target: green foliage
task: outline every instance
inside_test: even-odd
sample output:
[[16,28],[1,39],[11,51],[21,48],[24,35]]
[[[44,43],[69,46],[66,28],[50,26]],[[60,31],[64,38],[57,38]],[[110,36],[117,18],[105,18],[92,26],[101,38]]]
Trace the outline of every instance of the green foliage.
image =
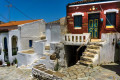
[[58,71],[59,70],[59,66],[60,66],[58,62],[57,63],[54,68],[55,71]]
[[11,62],[7,61],[7,65],[10,65],[10,63]]
[[18,62],[16,58],[15,57],[14,63],[17,64]]
[[17,51],[13,51],[12,55],[17,55]]

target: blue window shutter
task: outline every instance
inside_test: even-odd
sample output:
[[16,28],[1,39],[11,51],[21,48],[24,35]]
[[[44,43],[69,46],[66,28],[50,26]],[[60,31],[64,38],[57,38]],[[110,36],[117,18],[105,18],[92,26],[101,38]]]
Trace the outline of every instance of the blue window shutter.
[[74,26],[77,27],[82,27],[82,15],[77,15],[79,16],[74,16]]

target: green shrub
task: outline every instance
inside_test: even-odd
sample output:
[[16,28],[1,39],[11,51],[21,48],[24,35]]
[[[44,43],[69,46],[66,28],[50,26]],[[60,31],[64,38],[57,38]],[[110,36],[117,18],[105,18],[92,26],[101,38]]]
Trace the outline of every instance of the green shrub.
[[58,71],[59,69],[59,64],[58,61],[54,68],[55,71]]
[[18,62],[16,58],[15,57],[14,63],[17,64]]
[[8,60],[7,62],[7,66],[10,66],[10,62]]

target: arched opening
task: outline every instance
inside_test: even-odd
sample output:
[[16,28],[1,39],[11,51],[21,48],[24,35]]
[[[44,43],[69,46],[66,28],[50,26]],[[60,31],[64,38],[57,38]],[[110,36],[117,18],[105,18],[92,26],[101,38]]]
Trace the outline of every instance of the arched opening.
[[4,51],[3,49],[4,53],[4,61],[7,62],[8,60],[8,49],[7,38],[5,36],[4,40],[3,44],[4,42]]
[[15,55],[17,55],[18,48],[17,45],[17,40],[18,40],[16,36],[12,36],[12,53],[13,57]]

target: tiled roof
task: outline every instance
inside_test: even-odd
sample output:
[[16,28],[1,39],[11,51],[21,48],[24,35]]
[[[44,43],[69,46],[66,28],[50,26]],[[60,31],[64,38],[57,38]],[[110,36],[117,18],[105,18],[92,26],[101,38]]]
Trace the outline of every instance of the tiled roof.
[[67,4],[69,5],[82,4],[90,3],[97,2],[110,1],[116,1],[114,0],[82,0],[84,1],[79,1]]
[[15,26],[27,23],[30,23],[36,21],[41,20],[43,19],[39,19],[37,20],[31,20],[19,21],[12,21],[7,23],[1,24],[0,23],[0,27],[6,27]]
[[56,20],[56,21],[49,22],[46,24],[49,24],[60,23],[60,20]]

